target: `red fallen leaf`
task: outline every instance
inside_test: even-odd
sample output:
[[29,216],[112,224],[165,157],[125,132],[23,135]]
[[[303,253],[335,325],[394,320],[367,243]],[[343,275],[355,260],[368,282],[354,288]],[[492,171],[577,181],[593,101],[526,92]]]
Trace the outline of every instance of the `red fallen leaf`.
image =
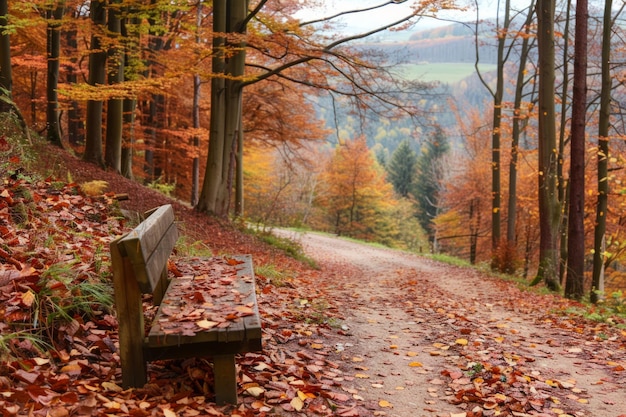
[[339,402],[345,402],[349,401],[351,397],[346,394],[335,392],[330,391],[328,392],[322,392],[321,395],[325,396]]
[[235,259],[231,258],[226,258],[226,263],[227,261],[228,265],[233,266],[238,265],[243,263],[243,261],[239,261]]
[[41,376],[42,375],[38,372],[28,372],[21,369],[19,369],[15,372],[14,376],[21,380],[30,384],[34,384]]

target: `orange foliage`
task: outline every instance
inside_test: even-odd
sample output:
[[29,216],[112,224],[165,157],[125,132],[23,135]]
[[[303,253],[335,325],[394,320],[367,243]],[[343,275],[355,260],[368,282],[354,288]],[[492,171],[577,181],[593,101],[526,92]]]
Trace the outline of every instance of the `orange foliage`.
[[324,189],[318,197],[318,202],[325,210],[327,223],[333,227],[335,233],[374,241],[381,231],[377,228],[389,226],[377,224],[377,220],[384,218],[381,214],[395,205],[392,185],[386,182],[384,172],[377,163],[375,158],[367,147],[365,138],[361,137],[352,141],[347,141],[337,146],[331,159],[328,163],[322,176]]

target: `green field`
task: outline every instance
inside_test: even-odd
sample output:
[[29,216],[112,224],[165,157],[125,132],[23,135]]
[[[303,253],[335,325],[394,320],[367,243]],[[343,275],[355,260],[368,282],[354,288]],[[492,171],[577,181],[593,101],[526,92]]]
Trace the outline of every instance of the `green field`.
[[[409,80],[419,80],[428,82],[433,81],[438,81],[444,83],[456,83],[469,76],[475,72],[474,63],[425,63],[423,64],[403,64],[396,67],[398,74]],[[483,71],[487,72],[496,70],[496,65],[488,64],[482,64],[478,67]]]

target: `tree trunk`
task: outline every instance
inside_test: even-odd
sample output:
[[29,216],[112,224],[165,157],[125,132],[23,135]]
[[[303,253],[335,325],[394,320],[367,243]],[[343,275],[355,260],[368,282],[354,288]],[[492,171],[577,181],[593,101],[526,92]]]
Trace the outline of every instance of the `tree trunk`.
[[47,26],[47,83],[46,87],[47,103],[46,110],[47,108],[47,140],[53,144],[62,147],[62,141],[60,128],[58,94],[57,92],[58,88],[60,61],[61,27],[61,22],[65,11],[64,2],[60,1],[54,9],[46,10]]
[[[226,66],[224,53],[225,43],[225,38],[214,34],[212,46],[213,50],[212,69],[214,76],[211,81],[210,134],[207,161],[201,194],[196,209],[202,212],[215,213],[218,190],[221,179],[223,160],[225,112],[225,79],[220,75],[225,74]],[[226,33],[227,0],[213,0],[213,34]]]
[[[500,257],[498,253],[501,243],[501,150],[502,101],[504,92],[504,66],[506,62],[505,55],[505,49],[510,20],[509,16],[510,10],[510,0],[506,0],[505,4],[504,19],[503,26],[498,28],[497,65],[496,88],[493,99],[494,98],[492,136],[492,203],[492,258]],[[504,265],[498,265],[501,269]]]
[[9,112],[13,107],[11,103],[12,101],[12,69],[11,62],[10,39],[8,28],[8,0],[0,0],[0,90],[0,112]]
[[[123,125],[122,138],[121,161],[121,173],[125,178],[133,179],[133,160],[135,136],[135,113],[137,105],[137,98],[127,98],[123,100]],[[137,28],[139,20],[136,16],[121,20],[121,35],[126,41],[126,45],[124,49],[124,68],[128,68],[132,66],[130,63],[134,55],[139,55],[139,49],[140,37]],[[129,75],[128,71],[124,71],[124,79]]]
[[612,0],[606,0],[603,21],[602,57],[601,70],[601,89],[599,123],[598,129],[597,176],[598,199],[596,210],[596,217],[594,233],[594,244],[592,286],[590,297],[593,303],[597,303],[603,296],[599,291],[603,290],[603,272],[605,253],[604,243],[606,230],[606,214],[608,206],[608,194],[609,190],[608,181],[609,142],[610,108],[612,83],[610,69],[611,36],[612,22],[611,14]]
[[579,299],[583,297],[585,247],[584,224],[585,164],[585,136],[586,106],[587,49],[588,5],[586,0],[577,0],[576,7],[574,76],[571,138],[570,177],[569,185],[570,189],[568,231],[568,247],[567,276],[565,288],[565,297]]
[[[509,166],[509,189],[507,205],[507,241],[509,245],[513,245],[517,240],[516,232],[517,210],[517,178],[519,154],[519,145],[520,137],[528,123],[526,111],[521,108],[523,99],[526,74],[526,66],[530,49],[530,45],[529,36],[524,36],[520,53],[517,80],[515,87],[514,108],[514,115],[512,127],[512,135],[511,154]],[[534,0],[529,7],[526,21],[524,27],[525,34],[528,35],[529,33],[534,13]]]
[[538,30],[539,82],[538,125],[539,159],[539,191],[540,243],[539,265],[537,275],[533,284],[542,280],[550,290],[558,290],[560,286],[558,279],[558,262],[559,258],[558,239],[558,234],[560,219],[560,210],[557,191],[558,157],[556,152],[555,99],[555,64],[554,17],[555,5],[554,0],[539,0],[537,4]]
[[[199,145],[200,140],[196,133],[192,140],[193,142],[193,147],[195,154],[192,164],[192,181],[190,202],[193,207],[198,203],[198,197],[200,168]],[[193,93],[192,116],[193,129],[199,129],[200,125],[200,107],[201,85],[201,80],[199,74],[194,74],[193,79]],[[202,4],[200,1],[197,6],[196,17],[196,43],[202,42],[199,32],[202,21]]]
[[[211,126],[208,157],[202,192],[197,208],[198,210],[215,214],[219,216],[227,216],[229,211],[233,178],[236,144],[241,116],[242,89],[241,80],[245,67],[245,48],[242,42],[226,45],[224,38],[215,37],[214,42],[214,51],[223,51],[225,46],[233,51],[227,61],[223,54],[215,54],[213,60],[213,74],[219,74],[224,73],[228,75],[228,79],[224,81],[218,77],[213,78],[211,98]],[[214,33],[244,33],[247,13],[247,0],[233,0],[226,2],[219,0],[214,2]]]
[[[121,174],[123,117],[123,99],[119,98],[112,98],[107,101],[105,163],[109,167]],[[110,85],[122,83],[124,79],[124,56],[123,49],[119,44],[119,39],[121,32],[120,6],[121,0],[113,0],[109,9],[108,16],[108,32],[112,46],[108,49],[109,69],[108,82]]]
[[571,58],[570,53],[570,25],[572,1],[565,2],[565,22],[562,42],[563,46],[562,55],[563,68],[561,77],[562,81],[561,86],[561,94],[559,98],[561,111],[560,118],[560,126],[558,140],[558,199],[561,203],[563,208],[561,215],[561,222],[559,232],[560,245],[559,276],[559,282],[564,284],[567,270],[568,246],[569,194],[569,182],[564,175],[564,169],[565,147],[568,140],[567,131],[570,114],[567,110],[570,102],[570,81],[571,75],[569,71]]
[[[91,39],[91,51],[89,55],[89,74],[88,83],[92,86],[101,85],[105,83],[106,67],[106,53],[102,49],[103,47],[101,37],[105,30],[106,20],[105,0],[92,0],[90,14],[94,27],[94,33]],[[102,142],[102,122],[103,104],[102,100],[88,100],[87,104],[86,123],[86,145],[83,159],[89,162],[95,163],[104,167],[103,149]]]
[[[81,108],[78,101],[71,99],[67,113],[67,130],[68,140],[71,145],[76,146],[83,145],[85,140],[84,133],[84,125],[81,113]],[[77,33],[76,28],[72,28],[64,33],[65,41],[67,51],[66,55],[69,55],[71,64],[66,67],[66,82],[69,84],[76,84],[78,81],[78,59],[76,56],[78,50]],[[72,17],[77,19],[78,12],[72,11]]]

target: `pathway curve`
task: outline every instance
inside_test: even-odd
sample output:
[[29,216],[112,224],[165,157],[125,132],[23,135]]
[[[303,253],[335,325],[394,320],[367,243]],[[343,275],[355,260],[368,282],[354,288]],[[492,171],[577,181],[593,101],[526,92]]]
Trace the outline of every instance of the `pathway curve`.
[[482,275],[474,270],[446,265],[407,253],[367,246],[326,235],[278,231],[301,243],[307,254],[322,264],[345,269],[346,273],[341,282],[319,283],[332,288],[350,336],[337,341],[348,380],[343,386],[357,398],[361,398],[373,415],[409,417],[464,417],[499,415],[530,416],[626,417],[626,333],[602,326],[589,333],[589,327],[579,327],[566,316],[547,315],[550,301],[558,298],[521,292],[512,284]]

